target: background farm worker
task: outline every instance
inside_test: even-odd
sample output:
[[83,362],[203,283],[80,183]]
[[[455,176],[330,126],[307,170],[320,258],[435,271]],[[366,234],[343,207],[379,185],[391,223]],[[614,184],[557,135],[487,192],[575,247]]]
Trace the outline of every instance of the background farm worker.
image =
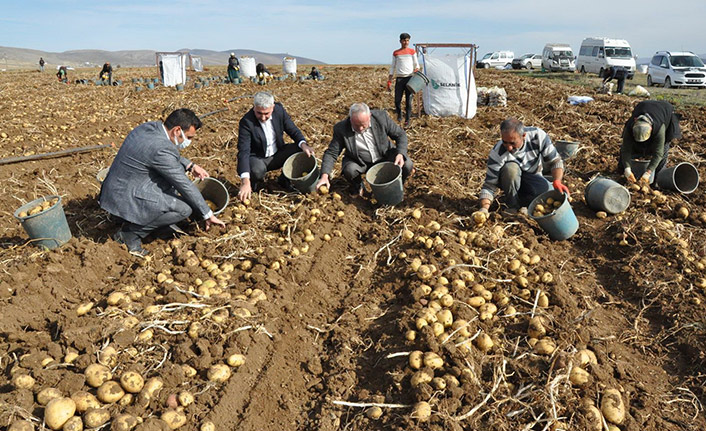
[[45,61],[44,61],[43,57],[40,57],[39,64],[40,68],[40,72],[43,72],[44,70]]
[[663,101],[647,100],[637,104],[625,125],[622,136],[623,137],[618,166],[619,171],[623,171],[625,178],[630,182],[637,182],[632,170],[632,160],[640,158],[650,159],[648,166],[639,181],[644,185],[649,184],[650,175],[654,172],[656,178],[658,173],[667,163],[669,144],[672,139],[682,138],[679,122],[679,116],[674,112],[674,108],[669,102]]
[[407,32],[400,35],[400,49],[394,51],[388,77],[387,87],[389,91],[394,77],[396,77],[395,82],[395,111],[398,123],[402,121],[401,104],[403,93],[405,97],[405,127],[409,126],[412,107],[413,93],[405,87],[415,71],[419,71],[419,65],[415,49],[409,48],[410,36]]
[[259,85],[260,84],[264,84],[268,82],[272,79],[272,76],[268,69],[267,69],[263,63],[258,63],[256,66],[256,73]]
[[105,62],[103,66],[101,71],[99,74],[99,79],[104,82],[107,81],[109,85],[112,85],[112,67],[110,63],[111,62]]
[[[269,92],[257,92],[253,98],[253,107],[242,118],[239,123],[238,144],[238,173],[241,179],[241,184],[238,195],[240,200],[244,201],[250,198],[253,191],[258,191],[267,172],[282,168],[288,157],[303,150],[309,157],[314,157],[314,151],[307,143],[303,134],[280,103],[276,103],[274,98]],[[286,190],[291,190],[290,181],[281,173],[277,182]],[[286,145],[282,133],[287,134],[294,142]]]
[[64,83],[68,83],[67,69],[66,66],[60,66],[58,70],[56,75],[59,81]]
[[[486,178],[479,195],[480,201],[480,211],[486,214],[498,188],[503,191],[505,203],[508,207],[511,214],[519,211],[526,214],[526,207],[537,196],[553,188],[561,193],[569,193],[568,188],[562,182],[564,167],[562,160],[550,138],[542,129],[534,127],[525,127],[522,122],[514,118],[508,118],[500,124],[501,140],[496,143],[490,152],[487,163]],[[552,184],[542,176],[542,168],[545,163],[551,166]]]
[[212,225],[226,226],[213,213],[196,187],[187,176],[186,172],[192,172],[195,177],[202,179],[209,176],[205,170],[180,154],[180,150],[188,147],[202,123],[192,110],[179,109],[172,112],[163,123],[158,121],[148,122],[137,127],[128,134],[116,156],[102,185],[99,200],[101,208],[125,221],[114,237],[116,241],[127,246],[130,253],[139,256],[146,256],[149,252],[142,247],[142,241],[150,232],[163,227],[171,228],[173,232],[182,232],[176,225],[195,212],[200,219],[205,221],[206,230]]
[[[351,194],[363,196],[364,190],[361,175],[366,172],[375,164],[387,161],[392,162],[402,168],[402,180],[405,181],[413,172],[413,163],[407,154],[408,140],[405,131],[389,117],[385,110],[371,110],[366,103],[355,103],[350,107],[349,116],[336,124],[333,128],[333,138],[323,156],[321,176],[316,185],[317,189],[323,185],[330,187],[329,179],[335,163],[341,153],[345,150],[342,166],[343,175],[351,186]],[[395,141],[395,146],[391,145],[390,138]]]
[[314,80],[318,80],[322,78],[322,76],[319,70],[314,66],[313,66],[309,74],[310,79]]
[[604,71],[603,84],[609,82],[615,78],[617,82],[617,94],[622,94],[624,86],[625,80],[628,76],[628,72],[626,68],[622,66],[612,66]]
[[158,64],[159,68],[160,77],[160,81],[161,81],[163,85],[164,81],[164,75],[163,62],[161,59]]
[[232,51],[228,60],[228,64],[227,69],[228,79],[230,83],[234,83],[239,77],[239,61],[235,55]]

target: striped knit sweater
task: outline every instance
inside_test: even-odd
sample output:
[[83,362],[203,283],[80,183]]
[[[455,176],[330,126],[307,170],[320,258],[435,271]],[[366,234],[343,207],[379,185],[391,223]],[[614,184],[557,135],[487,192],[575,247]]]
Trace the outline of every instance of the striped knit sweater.
[[534,127],[525,127],[524,145],[513,153],[506,150],[501,140],[494,146],[488,157],[486,178],[478,198],[492,200],[498,188],[500,171],[506,163],[518,163],[523,173],[541,173],[543,164],[551,164],[551,170],[564,167],[562,160],[548,135],[541,129]]
[[401,48],[394,51],[390,68],[389,74],[398,77],[406,77],[412,75],[415,69],[420,69],[415,50],[411,48],[402,49]]

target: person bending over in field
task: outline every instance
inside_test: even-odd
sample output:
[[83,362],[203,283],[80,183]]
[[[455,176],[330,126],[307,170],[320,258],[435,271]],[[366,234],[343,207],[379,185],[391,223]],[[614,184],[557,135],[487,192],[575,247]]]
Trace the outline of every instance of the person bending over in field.
[[[486,177],[479,195],[480,203],[480,212],[487,215],[488,210],[498,188],[502,189],[504,196],[504,200],[510,214],[521,212],[526,215],[526,207],[537,196],[553,188],[561,193],[569,193],[568,188],[562,182],[564,170],[563,162],[550,138],[542,129],[534,127],[525,127],[522,122],[514,118],[508,118],[501,123],[500,128],[501,140],[497,142],[491,150],[488,158]],[[551,166],[552,184],[542,176],[542,168],[545,163]]]
[[239,62],[233,51],[229,56],[227,69],[228,81],[233,84],[239,77]]
[[[389,161],[394,163],[402,169],[402,180],[405,181],[414,171],[413,164],[407,153],[408,142],[406,132],[388,116],[385,110],[371,110],[366,103],[355,103],[350,108],[348,117],[336,124],[333,128],[333,137],[328,148],[324,153],[322,161],[321,177],[316,185],[317,189],[323,186],[330,187],[329,179],[335,163],[341,153],[345,150],[342,166],[343,175],[350,184],[351,194],[363,196],[365,190],[362,181],[362,175],[377,163]],[[391,145],[390,138],[395,141],[395,146]]]
[[632,171],[633,161],[638,158],[649,158],[650,161],[645,171],[639,180],[643,185],[648,185],[653,171],[655,179],[659,172],[666,164],[671,140],[681,138],[681,131],[679,123],[679,116],[674,112],[674,108],[669,102],[663,101],[648,100],[640,102],[636,105],[630,117],[625,124],[622,136],[622,142],[618,166],[618,170],[622,172],[628,181],[633,183],[637,181]]
[[142,240],[152,231],[165,227],[177,233],[184,233],[175,225],[196,212],[201,220],[205,220],[206,230],[213,224],[225,227],[224,223],[215,216],[199,191],[185,173],[191,172],[198,178],[202,179],[209,176],[205,170],[181,155],[179,150],[187,148],[202,123],[192,110],[178,109],[171,113],[163,123],[158,121],[144,123],[131,131],[124,141],[111,165],[100,191],[99,202],[102,208],[123,221],[122,228],[113,236],[116,241],[127,246],[130,253],[139,256],[145,256],[149,252],[142,247]]
[[[276,103],[273,96],[266,92],[257,92],[253,98],[253,108],[246,113],[239,122],[238,145],[238,173],[241,179],[241,184],[238,196],[241,201],[249,199],[253,191],[257,192],[261,186],[267,172],[282,168],[288,157],[303,150],[309,157],[314,157],[314,151],[307,143],[303,134],[280,103]],[[286,190],[292,190],[290,182],[282,173],[277,182]],[[295,142],[286,145],[283,138],[284,132]]]

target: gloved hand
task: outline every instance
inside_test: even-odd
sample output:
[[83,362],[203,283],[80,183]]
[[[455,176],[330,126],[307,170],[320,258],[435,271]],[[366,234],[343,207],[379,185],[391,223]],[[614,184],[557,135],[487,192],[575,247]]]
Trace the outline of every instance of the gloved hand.
[[634,175],[631,170],[631,168],[625,168],[624,173],[624,175],[628,182],[632,183],[636,183],[637,181]]
[[649,186],[650,182],[651,171],[647,170],[641,177],[639,181],[640,185],[647,186]]
[[569,194],[569,190],[567,186],[563,184],[562,184],[561,180],[553,180],[552,184],[555,190],[560,191],[558,192]]
[[389,80],[387,82],[387,91],[391,91],[391,86],[392,82],[393,81]]

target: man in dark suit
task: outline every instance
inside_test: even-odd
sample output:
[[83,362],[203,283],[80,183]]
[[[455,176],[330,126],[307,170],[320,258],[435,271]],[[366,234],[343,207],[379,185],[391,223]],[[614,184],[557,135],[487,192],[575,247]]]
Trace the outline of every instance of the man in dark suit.
[[215,224],[224,227],[224,223],[215,216],[196,187],[187,177],[186,172],[192,172],[198,179],[208,177],[208,173],[202,168],[180,155],[179,150],[187,147],[202,123],[192,110],[178,109],[170,114],[164,123],[157,121],[144,123],[129,133],[117,154],[102,185],[99,200],[101,207],[124,221],[122,228],[114,235],[115,240],[126,245],[130,253],[144,257],[148,252],[142,248],[142,239],[156,229],[167,226],[177,231],[175,224],[189,217],[194,210],[206,222],[206,229]]
[[[246,113],[239,123],[238,148],[238,173],[242,182],[238,196],[241,201],[249,199],[253,191],[257,191],[261,185],[267,171],[281,169],[288,157],[300,151],[304,151],[309,157],[314,157],[314,151],[306,142],[305,138],[301,131],[297,128],[284,108],[280,103],[275,103],[274,98],[269,92],[259,92],[254,95],[252,109]],[[290,186],[289,181],[281,174],[278,182],[287,190]],[[294,143],[285,144],[283,137],[283,132],[293,139]]]
[[[387,161],[393,162],[402,169],[402,178],[404,182],[413,170],[413,164],[407,154],[408,141],[405,131],[391,119],[385,110],[372,110],[364,103],[356,103],[351,106],[348,117],[334,126],[332,140],[322,159],[321,177],[316,186],[317,189],[323,185],[330,187],[329,178],[334,165],[341,152],[345,150],[342,166],[343,175],[351,185],[351,193],[362,195],[364,191],[361,175],[376,163]],[[391,143],[389,138],[395,141],[395,147]]]

